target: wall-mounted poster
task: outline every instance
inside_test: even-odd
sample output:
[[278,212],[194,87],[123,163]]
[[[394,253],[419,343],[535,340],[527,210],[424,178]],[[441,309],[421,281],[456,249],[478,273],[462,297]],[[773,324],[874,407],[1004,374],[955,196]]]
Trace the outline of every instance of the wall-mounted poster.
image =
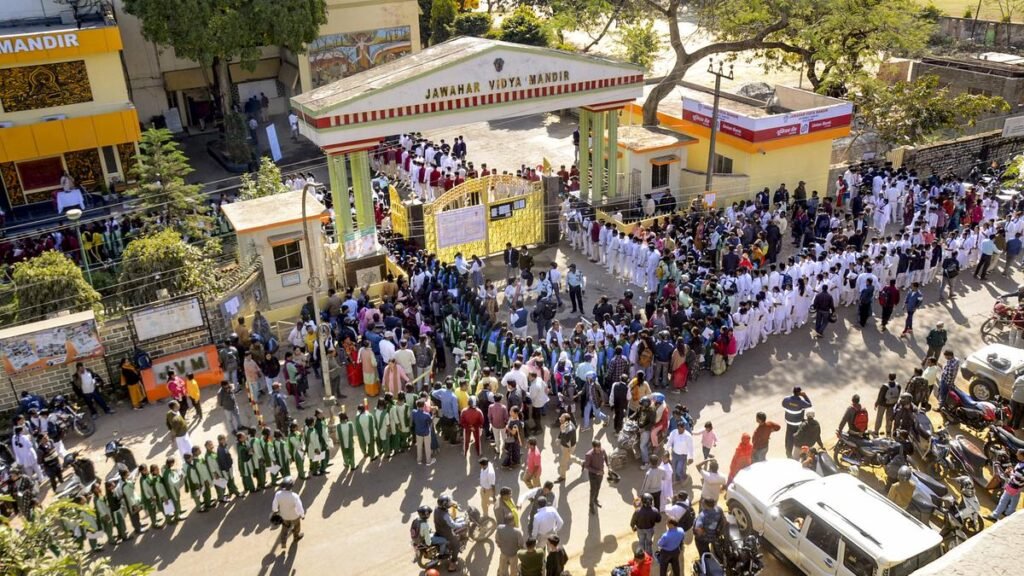
[[9,374],[35,369],[68,364],[103,354],[103,347],[99,338],[97,325],[92,312],[84,312],[0,331],[0,349],[5,371]]
[[412,52],[412,39],[410,26],[401,26],[360,32],[333,34],[320,37],[308,46],[308,57],[310,65],[312,83],[314,88],[321,86],[396,59]]

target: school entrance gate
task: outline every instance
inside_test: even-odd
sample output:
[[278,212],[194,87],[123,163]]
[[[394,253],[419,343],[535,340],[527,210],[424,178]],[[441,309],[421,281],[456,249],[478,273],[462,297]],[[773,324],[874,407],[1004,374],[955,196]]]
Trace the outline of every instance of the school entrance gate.
[[[326,152],[335,217],[335,233],[345,252],[346,277],[366,266],[358,260],[382,257],[372,240],[376,233],[373,213],[369,152],[388,136],[579,107],[581,143],[578,163],[581,200],[619,197],[617,182],[618,164],[618,110],[642,95],[643,73],[637,66],[606,58],[472,37],[459,37],[291,98],[291,103],[300,119],[300,132]],[[468,181],[424,207],[424,240],[432,237],[437,255],[454,255],[455,251],[482,256],[504,248],[500,230],[521,224],[533,213],[539,227],[543,218],[543,192],[530,188],[506,197],[498,190],[507,183],[490,180],[486,182]],[[355,219],[346,190],[353,188]]]

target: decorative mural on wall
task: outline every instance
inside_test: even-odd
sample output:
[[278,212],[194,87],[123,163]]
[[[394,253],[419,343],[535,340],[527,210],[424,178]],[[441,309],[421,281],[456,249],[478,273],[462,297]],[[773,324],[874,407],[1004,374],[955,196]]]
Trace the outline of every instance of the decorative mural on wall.
[[308,46],[308,53],[313,87],[318,87],[396,59],[412,52],[412,39],[410,26],[402,26],[361,32],[334,34],[320,37]]
[[18,175],[16,164],[12,162],[0,163],[0,176],[3,180],[9,202],[12,207],[25,204],[25,199]]
[[64,157],[68,172],[78,185],[89,191],[94,191],[103,180],[103,171],[100,162],[100,156],[96,148],[65,153]]
[[134,143],[122,143],[117,145],[117,151],[119,158],[123,177],[122,181],[128,181],[133,180],[133,170],[135,166],[136,154],[136,147]]
[[85,62],[81,60],[74,61],[0,69],[0,102],[5,112],[12,112],[41,109],[92,101],[92,93]]

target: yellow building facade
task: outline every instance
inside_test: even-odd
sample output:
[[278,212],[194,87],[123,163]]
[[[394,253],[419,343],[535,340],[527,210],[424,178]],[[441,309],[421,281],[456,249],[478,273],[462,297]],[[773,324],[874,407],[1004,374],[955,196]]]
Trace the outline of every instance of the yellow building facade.
[[121,58],[122,43],[118,26],[112,21],[100,21],[79,27],[75,24],[12,28],[10,33],[0,36],[0,179],[4,188],[0,206],[8,209],[51,200],[65,171],[86,191],[95,193],[112,183],[126,180],[140,134],[137,112],[131,102]]

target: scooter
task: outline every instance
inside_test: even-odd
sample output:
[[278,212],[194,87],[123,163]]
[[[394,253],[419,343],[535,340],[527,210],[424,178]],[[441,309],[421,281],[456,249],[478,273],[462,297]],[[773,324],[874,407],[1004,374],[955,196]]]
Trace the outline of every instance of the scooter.
[[897,441],[890,438],[882,438],[853,435],[844,432],[838,434],[838,440],[833,450],[833,458],[836,463],[860,467],[883,467],[894,457],[902,452],[902,445]]
[[915,451],[921,459],[926,459],[931,449],[931,440],[934,434],[933,426],[924,409],[918,408],[914,415],[914,424],[909,430],[910,438],[914,444]]
[[812,470],[822,477],[834,475],[840,472],[839,468],[831,456],[824,450],[817,450],[812,457]]
[[124,445],[115,433],[115,438],[106,444],[105,449],[105,455],[107,460],[114,459],[116,469],[121,464],[130,471],[134,471],[137,467],[137,462],[131,450]]
[[991,481],[985,477],[985,469],[991,466],[992,460],[980,449],[962,435],[959,435],[948,443],[948,461],[953,473],[970,478],[978,487],[990,488]]
[[939,411],[946,426],[950,423],[967,426],[977,431],[983,431],[991,425],[1003,422],[1007,417],[1006,408],[991,402],[974,400],[969,394],[953,386],[949,391],[945,402],[940,403]]
[[955,469],[950,454],[950,439],[948,431],[943,428],[934,433],[929,440],[929,445],[928,452],[923,456],[923,460],[931,465],[933,473],[937,476],[948,476],[954,473]]
[[976,495],[972,479],[965,477],[960,477],[954,480],[958,483],[960,490],[960,498],[954,502],[946,499],[942,508],[943,516],[943,525],[940,531],[940,535],[943,539],[943,547],[947,551],[960,544],[984,528],[984,522],[981,512],[981,507]]

